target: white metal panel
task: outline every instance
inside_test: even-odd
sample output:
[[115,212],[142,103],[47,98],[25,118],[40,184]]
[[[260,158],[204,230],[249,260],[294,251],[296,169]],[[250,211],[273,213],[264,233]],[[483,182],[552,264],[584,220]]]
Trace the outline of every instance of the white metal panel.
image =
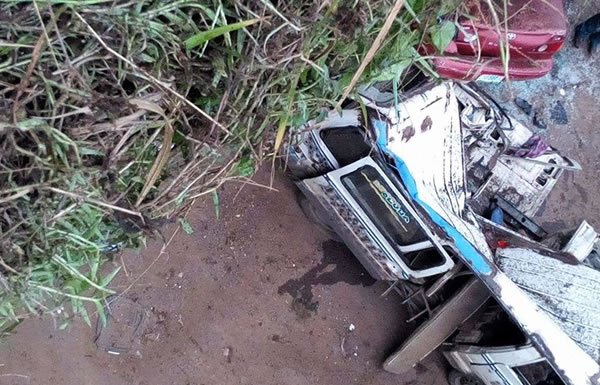
[[[427,225],[420,220],[419,215],[403,197],[394,184],[374,161],[369,156],[342,168],[333,171],[327,174],[327,177],[348,202],[370,230],[379,233],[378,240],[387,254],[393,257],[393,261],[390,261],[389,267],[399,274],[398,269],[398,265],[410,278],[421,278],[446,272],[454,266],[454,262],[442,246],[441,240],[438,235],[432,232]],[[398,256],[393,247],[384,236],[377,231],[377,226],[372,222],[377,218],[370,218],[361,207],[354,197],[347,191],[341,180],[342,177],[366,165],[373,167],[392,190],[393,195],[402,201],[402,205],[407,208],[412,216],[418,223],[427,236],[437,245],[437,249],[444,258],[444,263],[439,266],[421,270],[416,270],[412,269]],[[426,242],[417,243],[424,248],[430,247],[430,243]],[[404,250],[405,252],[414,251],[414,247],[407,246]]]
[[571,265],[554,258],[542,255],[532,250],[520,248],[509,248],[498,251],[498,263],[501,269],[520,287],[525,290],[544,312],[578,343],[581,348],[597,360],[600,360],[600,272],[583,264],[577,265]]
[[499,302],[532,340],[537,347],[564,379],[573,385],[600,384],[600,368],[593,358],[578,346],[553,319],[546,314],[537,304],[493,263],[491,251],[479,226],[471,213],[465,210],[465,190],[464,181],[462,135],[456,98],[451,83],[444,83],[414,96],[398,106],[398,113],[395,109],[379,110],[387,117],[387,121],[373,122],[378,131],[378,144],[381,150],[395,159],[398,172],[414,202],[424,208],[430,217],[454,243],[462,259],[485,283]]
[[599,234],[595,230],[588,222],[584,220],[564,248],[563,251],[570,253],[580,261],[585,260],[593,250],[599,238]]

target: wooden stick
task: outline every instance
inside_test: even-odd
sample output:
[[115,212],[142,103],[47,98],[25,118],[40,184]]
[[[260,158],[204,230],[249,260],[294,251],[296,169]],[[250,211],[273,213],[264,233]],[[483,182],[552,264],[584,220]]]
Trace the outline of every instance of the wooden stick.
[[352,90],[358,82],[364,71],[379,49],[390,29],[393,23],[404,4],[404,0],[396,0],[396,1],[392,9],[388,15],[382,28],[353,77],[350,83],[343,93],[342,97],[338,102],[335,108],[336,110],[340,109],[342,104],[347,98]]
[[53,192],[67,196],[99,206],[114,210],[122,212],[130,215],[139,217],[143,222],[144,218],[140,212],[134,211],[117,206],[98,200],[88,197],[56,188],[52,187],[48,187],[47,189]]

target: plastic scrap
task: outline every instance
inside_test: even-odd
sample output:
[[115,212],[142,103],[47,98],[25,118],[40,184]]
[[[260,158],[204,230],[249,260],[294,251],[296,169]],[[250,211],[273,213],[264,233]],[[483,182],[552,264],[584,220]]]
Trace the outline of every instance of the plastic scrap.
[[509,149],[508,154],[514,156],[524,158],[535,158],[546,153],[550,148],[549,144],[541,137],[538,135],[534,135],[529,139],[519,148],[513,148]]

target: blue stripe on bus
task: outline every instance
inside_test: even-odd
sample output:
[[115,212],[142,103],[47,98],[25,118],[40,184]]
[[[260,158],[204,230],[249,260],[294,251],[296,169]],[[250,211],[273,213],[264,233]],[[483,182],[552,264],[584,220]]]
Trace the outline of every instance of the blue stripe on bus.
[[406,188],[414,201],[426,210],[431,219],[444,230],[447,235],[453,240],[456,247],[465,261],[475,270],[479,273],[484,274],[491,274],[492,268],[487,258],[476,248],[455,228],[425,202],[420,199],[415,181],[407,166],[401,158],[391,152],[387,147],[387,135],[388,123],[383,121],[374,119],[372,122],[376,131],[377,139],[377,144],[380,149],[394,159],[395,165]]

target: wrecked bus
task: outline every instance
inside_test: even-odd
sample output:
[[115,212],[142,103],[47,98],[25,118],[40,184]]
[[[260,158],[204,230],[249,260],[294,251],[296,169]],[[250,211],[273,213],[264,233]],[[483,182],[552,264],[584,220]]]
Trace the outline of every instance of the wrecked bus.
[[346,104],[341,111],[331,111],[322,121],[312,121],[295,133],[286,148],[286,164],[302,193],[300,205],[308,216],[330,234],[344,242],[374,278],[390,282],[388,292],[397,292],[410,310],[410,321],[419,324],[414,332],[384,364],[385,371],[404,373],[439,346],[453,369],[449,376],[450,384],[597,384],[600,378],[600,272],[584,263],[599,235],[585,223],[566,245],[560,245],[531,219],[540,208],[563,171],[580,169],[578,163],[563,155],[500,108],[495,101],[473,85],[424,82],[401,94],[385,88],[361,88],[357,99]]

